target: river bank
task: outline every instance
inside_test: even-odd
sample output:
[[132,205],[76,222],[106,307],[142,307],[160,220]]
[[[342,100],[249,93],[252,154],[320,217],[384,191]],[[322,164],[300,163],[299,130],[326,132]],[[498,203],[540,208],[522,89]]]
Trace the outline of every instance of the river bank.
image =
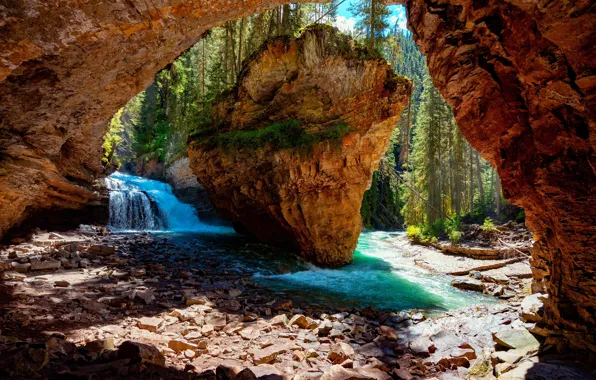
[[[153,234],[110,234],[103,230],[88,229],[61,235],[49,233],[37,235],[32,241],[4,248],[0,253],[1,263],[1,372],[13,377],[38,375],[49,378],[88,378],[92,372],[106,378],[134,378],[155,376],[165,378],[216,378],[265,378],[314,379],[463,378],[492,378],[496,375],[512,379],[522,373],[537,371],[570,376],[574,379],[589,378],[588,374],[577,371],[563,364],[568,358],[558,355],[546,361],[538,352],[548,347],[548,342],[527,332],[539,333],[539,299],[534,296],[525,302],[523,292],[518,292],[505,303],[492,301],[443,312],[428,310],[388,310],[369,307],[333,307],[335,299],[324,302],[302,297],[260,283],[249,265],[220,253],[209,255],[207,241],[178,241],[173,235]],[[252,252],[255,262],[276,266],[281,274],[295,264],[265,254],[269,249],[264,246],[244,243],[244,255]],[[427,260],[435,255],[432,249],[407,245],[400,235],[389,236],[384,241],[399,247],[415,266],[422,256]],[[511,334],[524,336],[523,340],[511,340]],[[443,257],[443,262],[461,259]],[[393,294],[397,299],[407,294]]]

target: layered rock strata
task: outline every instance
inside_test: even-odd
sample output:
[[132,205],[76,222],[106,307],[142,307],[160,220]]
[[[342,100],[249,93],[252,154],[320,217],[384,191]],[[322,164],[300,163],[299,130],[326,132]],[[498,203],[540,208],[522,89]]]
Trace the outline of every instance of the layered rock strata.
[[570,2],[550,1],[495,0],[474,1],[448,0],[437,2],[421,0],[406,0],[409,25],[416,41],[426,56],[430,73],[443,96],[452,106],[459,125],[467,139],[500,173],[505,198],[525,209],[528,223],[536,241],[532,251],[532,262],[536,291],[548,292],[550,296],[545,303],[545,315],[551,329],[558,333],[564,329],[571,345],[596,351],[596,154],[596,125],[594,96],[596,92],[596,20],[593,1],[584,0]]
[[227,149],[205,143],[205,137],[198,137],[188,146],[191,165],[199,180],[209,193],[213,203],[220,212],[263,241],[298,248],[307,260],[325,266],[339,266],[350,262],[362,227],[360,209],[364,191],[370,186],[371,178],[387,148],[391,134],[407,101],[410,84],[394,74],[390,66],[382,59],[367,56],[366,50],[333,28],[323,25],[309,28],[297,39],[280,38],[270,42],[245,64],[236,88],[214,105],[214,129],[217,123],[218,135],[238,131],[259,130],[276,123],[299,120],[307,133],[323,133],[340,125],[347,125],[347,134],[342,137],[320,141],[311,145],[278,149],[270,143],[261,147],[233,148]]

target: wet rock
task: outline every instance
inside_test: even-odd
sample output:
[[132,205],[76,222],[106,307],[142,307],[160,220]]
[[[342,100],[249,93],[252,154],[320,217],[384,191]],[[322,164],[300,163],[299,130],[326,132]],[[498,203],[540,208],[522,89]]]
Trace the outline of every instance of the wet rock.
[[143,317],[137,320],[137,326],[141,329],[147,330],[153,332],[158,332],[161,328],[164,323],[164,320],[160,318],[154,317]]
[[351,359],[352,361],[355,357],[355,351],[350,345],[346,343],[341,342],[332,346],[328,354],[328,359],[334,364],[340,364],[346,360]]
[[284,310],[291,310],[293,306],[293,304],[291,300],[276,300],[272,305],[272,309],[277,311]]
[[538,293],[530,295],[524,298],[521,304],[521,318],[528,322],[539,322],[542,320],[543,310],[543,303],[542,299],[548,296]]
[[415,353],[420,356],[427,357],[431,355],[429,354],[435,351],[435,347],[433,343],[428,336],[423,336],[410,342],[409,345],[410,349]]
[[160,353],[158,349],[150,345],[129,341],[125,341],[118,347],[118,359],[130,359],[131,361],[149,363],[161,366],[165,366],[165,357]]
[[380,329],[380,334],[386,337],[390,340],[397,341],[398,339],[398,335],[396,331],[392,328],[388,326],[381,326]]
[[473,278],[467,277],[460,277],[455,279],[451,281],[451,286],[461,289],[465,290],[480,291],[480,292],[484,291],[485,287],[484,283],[481,281]]

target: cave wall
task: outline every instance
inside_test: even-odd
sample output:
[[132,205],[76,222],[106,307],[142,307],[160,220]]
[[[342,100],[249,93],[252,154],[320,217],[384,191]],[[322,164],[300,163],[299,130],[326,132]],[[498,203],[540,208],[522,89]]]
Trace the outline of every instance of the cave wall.
[[[531,253],[537,289],[548,290],[547,318],[553,330],[563,329],[573,344],[596,351],[596,286],[593,279],[596,271],[596,204],[594,100],[596,48],[594,2],[590,0],[559,1],[545,0],[390,0],[407,5],[410,27],[418,44],[427,56],[431,74],[443,95],[453,107],[458,122],[468,140],[500,172],[506,198],[527,209],[528,221],[537,241]],[[289,0],[153,0],[72,1],[0,1],[0,236],[35,210],[81,207],[100,200],[98,194],[89,190],[89,184],[101,171],[101,139],[112,114],[152,81],[153,74],[194,44],[206,30],[228,20],[251,14]]]
[[0,2],[0,238],[11,228],[42,210],[70,209],[83,211],[87,204],[101,204],[102,198],[92,187],[94,179],[102,174],[102,140],[112,115],[133,96],[146,88],[153,80],[153,75],[195,44],[204,32],[229,20],[240,18],[289,1],[276,0],[156,0],[148,2],[143,0],[79,1],[16,0]]
[[[548,292],[550,297],[545,306],[549,327],[556,334],[564,330],[568,344],[577,348],[589,348],[595,352],[596,316],[596,158],[595,154],[596,126],[594,97],[596,85],[595,67],[596,59],[596,6],[593,1],[455,0],[406,0],[409,26],[418,45],[426,56],[430,72],[437,87],[452,106],[459,126],[467,139],[499,172],[505,197],[526,210],[527,222],[537,242],[532,249],[531,263],[534,277],[534,291]],[[557,341],[553,336],[547,343]]]

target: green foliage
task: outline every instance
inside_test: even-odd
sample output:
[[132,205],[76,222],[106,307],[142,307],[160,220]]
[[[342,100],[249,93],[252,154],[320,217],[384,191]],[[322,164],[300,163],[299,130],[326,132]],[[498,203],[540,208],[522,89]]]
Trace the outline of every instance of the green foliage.
[[[350,10],[357,18],[356,29],[360,38],[364,40],[367,45],[371,43],[371,28],[372,28],[375,41],[375,48],[378,49],[384,41],[386,37],[386,30],[389,26],[389,18],[391,13],[388,7],[380,2],[379,0],[357,0],[350,5]],[[371,9],[374,1],[374,20],[371,16]]]
[[346,135],[353,130],[344,123],[336,124],[318,132],[311,133],[302,128],[302,123],[297,120],[288,120],[284,122],[273,124],[265,128],[257,130],[246,130],[232,131],[216,134],[204,142],[206,145],[229,150],[248,149],[255,149],[267,146],[274,150],[304,147],[310,147],[320,142],[327,140],[336,140]]
[[107,133],[104,137],[104,141],[102,147],[104,152],[104,156],[102,159],[102,163],[106,166],[115,165],[113,166],[119,167],[120,163],[116,154],[115,153],[116,146],[118,146],[123,140],[120,134],[125,130],[120,120],[122,115],[123,109],[120,109],[111,120],[109,124]]
[[412,225],[407,227],[406,233],[408,238],[412,243],[425,245],[429,245],[439,243],[436,237],[428,235],[424,230],[423,226],[416,226]]
[[449,231],[448,237],[449,241],[454,245],[459,245],[460,241],[461,241],[462,233],[459,231],[454,230],[450,232]]
[[487,217],[484,221],[483,225],[480,227],[483,231],[488,232],[496,232],[497,230],[497,229],[492,220],[490,217]]
[[523,210],[521,210],[517,215],[514,220],[519,223],[524,222],[525,220],[525,211]]

